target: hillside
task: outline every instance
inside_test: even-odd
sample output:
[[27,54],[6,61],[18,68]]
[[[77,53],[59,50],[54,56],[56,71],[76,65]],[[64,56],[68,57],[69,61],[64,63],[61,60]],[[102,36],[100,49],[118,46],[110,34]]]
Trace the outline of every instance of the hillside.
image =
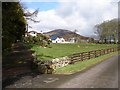
[[62,37],[66,40],[68,40],[70,38],[76,37],[78,39],[86,40],[90,37],[86,37],[78,34],[69,30],[59,29],[57,29],[52,31],[44,33],[45,34],[51,36],[49,37],[54,37],[52,36],[57,37]]

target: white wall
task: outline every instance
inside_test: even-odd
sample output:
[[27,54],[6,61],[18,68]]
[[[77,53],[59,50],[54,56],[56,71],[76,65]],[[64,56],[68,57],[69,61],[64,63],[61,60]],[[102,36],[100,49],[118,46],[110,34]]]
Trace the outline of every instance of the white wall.
[[56,40],[52,40],[52,43],[65,43],[65,42],[64,38],[56,38]]
[[30,33],[31,36],[37,36],[37,33],[33,34],[34,33]]

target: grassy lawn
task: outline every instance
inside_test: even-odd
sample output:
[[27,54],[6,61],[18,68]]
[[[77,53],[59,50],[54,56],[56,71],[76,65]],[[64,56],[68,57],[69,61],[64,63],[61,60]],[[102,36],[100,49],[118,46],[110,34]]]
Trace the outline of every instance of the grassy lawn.
[[103,44],[53,44],[52,43],[51,48],[44,48],[37,45],[32,45],[32,48],[31,49],[35,51],[38,56],[39,54],[38,59],[43,60],[52,60],[50,59],[61,57],[70,55],[76,53],[85,52],[95,50],[97,50],[109,48],[115,47],[118,45],[112,44],[105,44],[107,45]]
[[115,52],[108,54],[98,57],[97,58],[84,61],[78,62],[74,64],[65,66],[65,67],[60,68],[56,69],[55,73],[58,74],[73,74],[73,73],[81,71],[89,68],[94,65],[103,61],[111,57],[112,56],[119,54],[117,53],[119,52]]

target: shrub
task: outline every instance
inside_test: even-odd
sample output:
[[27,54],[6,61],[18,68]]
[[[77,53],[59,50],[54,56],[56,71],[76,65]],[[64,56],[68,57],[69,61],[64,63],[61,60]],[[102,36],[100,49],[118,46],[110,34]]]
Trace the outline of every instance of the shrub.
[[24,42],[26,43],[39,45],[43,47],[48,47],[49,46],[50,48],[51,42],[45,35],[42,35],[32,36],[28,35],[30,36],[24,37]]

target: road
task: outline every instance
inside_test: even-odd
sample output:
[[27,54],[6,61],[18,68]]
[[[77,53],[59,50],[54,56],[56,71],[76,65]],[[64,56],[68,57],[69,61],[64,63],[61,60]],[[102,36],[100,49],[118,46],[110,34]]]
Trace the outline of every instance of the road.
[[72,79],[70,81],[63,84],[57,87],[67,88],[65,87],[74,88],[118,88],[118,57],[113,57],[108,60],[103,62],[87,71],[83,73],[77,75]]
[[[118,56],[114,56],[114,57],[108,59],[94,66],[89,69],[82,72],[80,72],[70,75],[50,75],[52,74],[37,75],[33,77],[30,74],[22,77],[17,80],[12,84],[7,86],[6,88],[118,88]],[[120,55],[119,56],[120,58]]]

